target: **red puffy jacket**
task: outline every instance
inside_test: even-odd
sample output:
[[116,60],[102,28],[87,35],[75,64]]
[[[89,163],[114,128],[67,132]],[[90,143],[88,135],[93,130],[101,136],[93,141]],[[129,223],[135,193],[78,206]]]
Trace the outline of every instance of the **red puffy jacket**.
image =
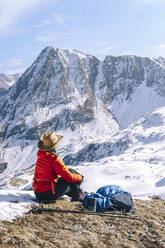
[[52,193],[55,194],[55,187],[58,180],[61,176],[65,181],[72,183],[77,183],[82,181],[82,176],[79,174],[74,174],[69,171],[69,169],[59,157],[58,155],[54,155],[49,152],[39,150],[37,154],[37,159],[34,176],[33,181],[33,188],[35,192],[42,192],[50,190],[52,190]]

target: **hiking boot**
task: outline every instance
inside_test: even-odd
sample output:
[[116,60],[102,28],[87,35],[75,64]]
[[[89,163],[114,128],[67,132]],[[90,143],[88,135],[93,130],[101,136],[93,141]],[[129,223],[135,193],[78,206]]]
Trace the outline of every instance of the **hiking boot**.
[[79,201],[83,201],[83,200],[88,193],[89,192],[84,191],[86,192],[80,192],[79,195]]
[[83,191],[77,194],[77,195],[72,197],[71,201],[78,201],[82,202],[84,198],[84,197],[89,193],[85,191],[84,193]]

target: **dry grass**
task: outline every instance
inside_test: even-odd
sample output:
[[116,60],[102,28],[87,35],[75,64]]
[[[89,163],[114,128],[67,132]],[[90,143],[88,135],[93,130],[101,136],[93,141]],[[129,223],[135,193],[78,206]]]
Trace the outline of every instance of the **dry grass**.
[[[86,215],[66,213],[57,213],[29,214],[17,219],[13,222],[3,221],[0,224],[0,247],[35,248],[77,248],[81,247],[86,248],[98,247],[118,248],[161,248],[165,247],[165,201],[157,198],[149,201],[134,200],[136,215],[142,221],[126,219],[117,219],[109,217]],[[75,210],[81,210],[82,206],[81,203],[68,202],[67,200],[62,199],[53,204],[45,205],[43,207],[57,208]]]
[[17,187],[23,185],[24,185],[29,182],[28,181],[28,180],[23,179],[19,178],[13,178],[11,179],[10,180],[10,185]]

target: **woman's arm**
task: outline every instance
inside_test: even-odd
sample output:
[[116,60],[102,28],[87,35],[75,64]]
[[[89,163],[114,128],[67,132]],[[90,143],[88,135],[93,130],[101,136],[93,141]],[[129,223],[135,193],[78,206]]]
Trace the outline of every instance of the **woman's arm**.
[[77,174],[71,172],[70,170],[59,157],[60,156],[58,156],[54,158],[53,162],[53,166],[55,170],[56,173],[62,177],[62,178],[68,182],[73,183],[82,182],[83,179],[81,175],[77,173]]

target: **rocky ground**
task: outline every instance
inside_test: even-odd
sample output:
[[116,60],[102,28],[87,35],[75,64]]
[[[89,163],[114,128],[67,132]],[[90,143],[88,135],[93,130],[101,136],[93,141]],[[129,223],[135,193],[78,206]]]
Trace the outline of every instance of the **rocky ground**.
[[[165,200],[155,197],[150,201],[134,200],[135,210],[136,214],[131,216],[139,219],[115,218],[109,217],[67,213],[54,213],[56,212],[37,214],[27,214],[22,217],[17,219],[12,222],[4,221],[0,222],[0,247],[35,248],[80,248],[78,247],[89,248],[105,247],[112,248],[161,248],[165,247]],[[65,199],[60,199],[55,203],[47,205],[43,207],[75,210],[82,210],[82,204],[78,202],[71,202]]]

